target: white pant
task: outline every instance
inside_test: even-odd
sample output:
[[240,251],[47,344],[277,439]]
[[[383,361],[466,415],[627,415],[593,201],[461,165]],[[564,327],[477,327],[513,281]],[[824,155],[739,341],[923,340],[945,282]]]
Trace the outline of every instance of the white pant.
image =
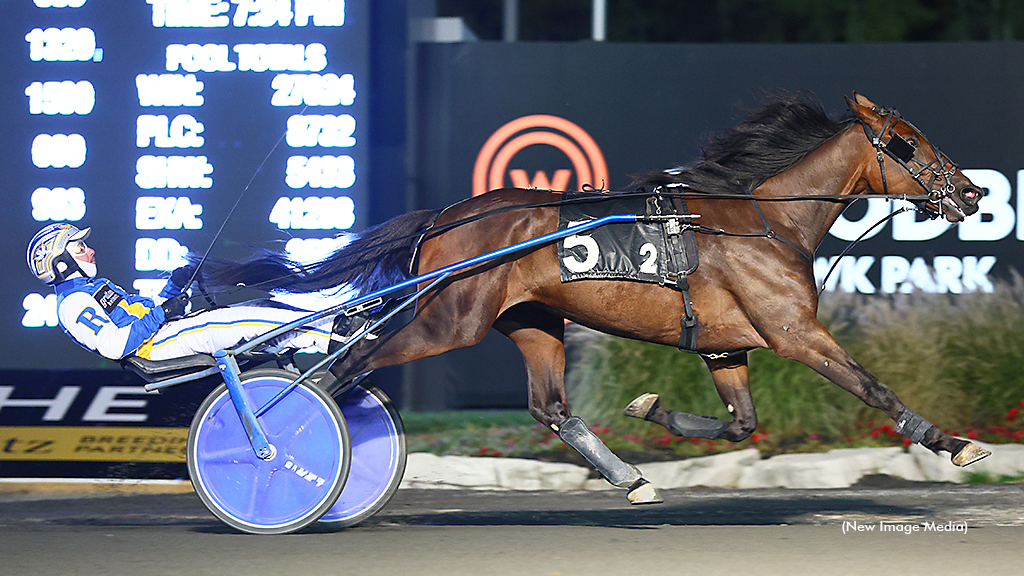
[[[149,359],[162,360],[200,353],[212,354],[218,350],[231,348],[242,342],[251,340],[280,326],[310,315],[311,312],[270,307],[241,305],[208,311],[197,315],[169,322],[160,327],[154,337]],[[275,346],[299,349],[308,352],[326,353],[330,339],[333,317],[329,316],[298,328],[279,337],[267,344]]]

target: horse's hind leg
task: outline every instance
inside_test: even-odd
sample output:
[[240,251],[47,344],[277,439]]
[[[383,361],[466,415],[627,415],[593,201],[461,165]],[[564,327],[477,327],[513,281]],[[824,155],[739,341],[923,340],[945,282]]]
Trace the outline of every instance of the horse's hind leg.
[[349,352],[331,366],[329,371],[340,385],[350,383],[353,378],[375,369],[402,364],[479,343],[490,329],[493,319],[497,316],[500,302],[493,298],[467,298],[464,294],[485,294],[483,290],[465,283],[461,292],[452,287],[421,299],[417,312],[409,323],[399,328],[385,333],[374,339],[362,338],[353,345]]
[[622,461],[589,429],[582,419],[571,415],[564,386],[565,351],[563,342],[564,319],[531,304],[523,304],[506,311],[493,326],[514,341],[523,355],[527,370],[529,385],[529,410],[536,420],[557,433],[564,442],[575,449],[613,485],[630,490],[626,496],[632,504],[659,503],[663,501],[655,488],[646,481],[636,467]]
[[732,422],[722,422],[713,417],[699,416],[673,410],[667,410],[661,406],[660,399],[656,394],[644,394],[633,401],[624,411],[626,415],[658,423],[677,436],[711,439],[724,439],[734,442],[738,442],[750,436],[757,426],[757,418],[750,391],[749,384],[746,352],[736,352],[723,357],[702,356],[712,376],[713,381],[720,396],[733,418]]

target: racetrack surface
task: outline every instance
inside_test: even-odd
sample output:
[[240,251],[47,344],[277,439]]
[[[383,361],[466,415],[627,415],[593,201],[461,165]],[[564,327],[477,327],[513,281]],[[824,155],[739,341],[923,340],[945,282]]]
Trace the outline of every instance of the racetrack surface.
[[829,490],[746,490],[696,489],[664,491],[665,505],[629,507],[622,491],[541,492],[436,490],[401,490],[381,513],[356,527],[337,531],[316,529],[288,536],[252,536],[239,533],[218,522],[191,493],[105,496],[78,494],[0,494],[0,575],[32,575],[281,574],[285,573],[458,575],[515,574],[551,575],[632,573],[729,574],[753,571],[760,575],[842,574],[1019,574],[1024,528],[1024,484],[924,485],[888,481],[872,486],[870,481],[854,488]]

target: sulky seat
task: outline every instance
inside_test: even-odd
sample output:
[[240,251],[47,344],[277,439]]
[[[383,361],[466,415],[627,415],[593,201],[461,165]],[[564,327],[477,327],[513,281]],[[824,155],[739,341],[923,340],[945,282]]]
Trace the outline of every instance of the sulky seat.
[[156,361],[146,359],[136,356],[129,356],[120,361],[122,367],[132,371],[148,382],[152,382],[201,371],[216,366],[216,361],[212,356],[205,354],[196,354],[182,357]]

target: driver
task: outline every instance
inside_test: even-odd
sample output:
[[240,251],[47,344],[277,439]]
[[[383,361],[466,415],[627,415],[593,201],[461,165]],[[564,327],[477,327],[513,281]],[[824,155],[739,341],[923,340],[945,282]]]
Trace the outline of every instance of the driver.
[[[156,300],[131,294],[104,278],[98,278],[95,251],[84,244],[92,228],[81,229],[66,223],[47,225],[33,237],[27,248],[27,263],[33,274],[41,281],[54,287],[57,297],[57,313],[60,326],[79,345],[106,358],[117,360],[132,355],[156,361],[227,349],[266,333],[277,327],[310,315],[308,311],[285,307],[274,307],[246,304],[210,310],[185,316],[189,296],[184,292],[195,271],[194,265],[175,269]],[[329,316],[284,334],[268,344],[273,347],[298,349],[302,351],[328,353],[345,343],[370,320],[365,316],[340,314],[332,320]]]

